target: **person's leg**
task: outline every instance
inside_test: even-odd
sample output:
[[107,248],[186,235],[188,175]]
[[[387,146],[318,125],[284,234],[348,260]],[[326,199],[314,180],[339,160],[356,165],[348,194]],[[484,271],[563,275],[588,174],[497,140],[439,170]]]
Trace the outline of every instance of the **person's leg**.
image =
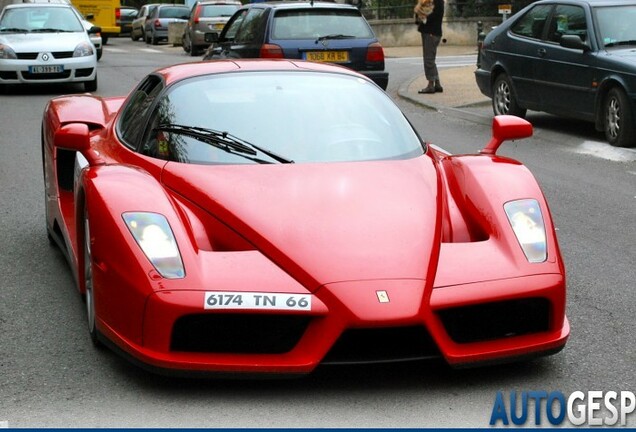
[[438,71],[436,64],[436,60],[437,48],[440,42],[441,37],[430,34],[422,34],[423,57],[424,65],[424,70],[426,78],[428,81],[428,86],[424,89],[420,90],[420,93],[429,93],[442,92],[443,89],[440,83]]

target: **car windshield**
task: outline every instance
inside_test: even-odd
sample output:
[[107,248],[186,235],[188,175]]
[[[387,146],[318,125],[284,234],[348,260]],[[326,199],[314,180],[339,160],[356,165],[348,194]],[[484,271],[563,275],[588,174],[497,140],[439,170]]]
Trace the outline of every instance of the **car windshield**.
[[374,38],[373,32],[363,17],[356,10],[305,9],[303,10],[284,10],[278,11],[274,18],[272,34],[272,39],[312,39],[332,35],[339,35],[354,38]]
[[188,79],[172,88],[160,101],[151,120],[142,151],[151,156],[185,163],[204,164],[234,164],[259,163],[243,155],[240,149],[222,149],[230,144],[224,134],[233,140],[278,155],[278,160],[252,153],[267,163],[286,162],[302,163],[399,159],[411,158],[423,154],[424,149],[418,137],[402,113],[382,90],[365,79],[339,74],[308,72],[301,73],[241,72]]
[[219,5],[204,5],[201,12],[200,17],[212,18],[213,17],[231,17],[236,11],[239,7],[239,5],[217,4]]
[[81,32],[85,31],[83,26],[71,8],[67,7],[53,7],[44,6],[40,7],[6,8],[0,20],[0,32],[15,32],[19,31],[24,32]]
[[636,4],[608,7],[598,7],[595,9],[599,30],[605,47],[622,46],[631,45],[636,47]]
[[159,11],[159,18],[182,18],[190,13],[188,7],[162,7]]

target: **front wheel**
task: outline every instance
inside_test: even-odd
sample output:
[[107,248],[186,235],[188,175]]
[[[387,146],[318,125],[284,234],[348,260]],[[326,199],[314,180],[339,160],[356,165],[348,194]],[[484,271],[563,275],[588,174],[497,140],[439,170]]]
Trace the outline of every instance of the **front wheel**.
[[95,76],[95,78],[93,80],[84,82],[84,88],[85,92],[95,92],[97,89],[97,76]]
[[98,347],[101,346],[98,336],[99,334],[96,328],[95,309],[95,301],[93,279],[92,263],[91,242],[90,227],[87,209],[84,212],[84,272],[85,296],[87,315],[87,320],[89,335],[93,344]]
[[619,88],[612,88],[608,93],[605,101],[603,110],[604,120],[604,130],[606,138],[611,145],[619,147],[631,147],[635,145],[635,126],[629,101],[625,93]]
[[103,53],[103,49],[101,48],[97,49],[96,50],[96,55],[98,62],[101,58]]
[[524,118],[526,114],[526,109],[519,106],[509,77],[505,73],[501,73],[496,79],[493,85],[493,96],[492,101],[493,111],[495,115],[512,115]]

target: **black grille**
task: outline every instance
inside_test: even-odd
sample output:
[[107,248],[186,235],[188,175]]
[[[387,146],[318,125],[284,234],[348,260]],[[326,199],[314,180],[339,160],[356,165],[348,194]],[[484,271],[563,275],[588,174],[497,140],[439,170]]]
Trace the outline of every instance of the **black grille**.
[[57,79],[61,79],[70,78],[71,70],[67,70],[60,73],[39,73],[35,74],[23,71],[22,74],[23,78],[27,80],[34,80]]
[[72,58],[73,56],[73,51],[69,51],[65,52],[52,52],[53,57],[56,59],[63,59]]
[[91,75],[93,71],[93,68],[82,68],[76,70],[75,75],[77,77],[86,77]]
[[16,53],[17,59],[22,60],[35,60],[38,56],[39,53],[35,52],[36,53]]
[[549,329],[550,317],[550,302],[544,298],[530,298],[526,299],[497,302],[442,310],[438,313],[451,339],[457,343],[467,343],[492,340],[546,331]]
[[323,364],[371,363],[410,360],[435,358],[440,356],[438,348],[425,328],[421,326],[406,327],[375,328],[367,329],[349,329],[344,332],[323,360]]
[[14,71],[0,71],[0,78],[6,80],[15,80],[19,77],[17,77],[17,73]]
[[171,351],[187,352],[252,354],[279,354],[289,352],[299,341],[306,329],[310,321],[310,317],[291,315],[218,314],[198,314],[184,316],[177,320],[173,329],[171,344]]

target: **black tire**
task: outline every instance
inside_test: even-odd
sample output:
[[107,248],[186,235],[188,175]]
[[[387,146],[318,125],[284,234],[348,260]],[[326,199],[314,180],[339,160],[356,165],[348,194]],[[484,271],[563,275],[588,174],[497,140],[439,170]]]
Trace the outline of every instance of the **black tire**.
[[158,45],[158,39],[154,33],[151,36],[151,44],[154,45]]
[[506,73],[502,73],[497,76],[494,82],[492,90],[492,104],[494,115],[512,115],[524,118],[527,110],[519,106],[510,80]]
[[97,74],[93,80],[84,82],[84,88],[85,92],[94,92],[96,91],[98,86],[97,79]]
[[131,30],[131,40],[134,41],[138,41],[140,37],[135,34],[133,30]]
[[96,347],[100,347],[101,343],[99,340],[99,333],[96,327],[95,320],[95,302],[93,280],[93,271],[90,235],[90,227],[88,215],[88,212],[85,208],[84,215],[84,242],[83,247],[84,251],[84,264],[83,268],[84,272],[85,293],[85,297],[89,335],[92,342]]
[[103,36],[102,34],[102,45],[106,45],[108,42],[109,37],[107,36]]
[[603,127],[607,141],[612,145],[618,147],[632,147],[636,145],[636,134],[632,110],[625,92],[621,88],[614,87],[608,93],[604,101],[603,110]]
[[199,51],[196,46],[192,43],[192,39],[190,39],[189,47],[190,46],[189,52],[190,56],[197,56],[199,55]]
[[98,62],[101,58],[103,53],[103,49],[101,48],[100,48],[96,50],[96,55]]

